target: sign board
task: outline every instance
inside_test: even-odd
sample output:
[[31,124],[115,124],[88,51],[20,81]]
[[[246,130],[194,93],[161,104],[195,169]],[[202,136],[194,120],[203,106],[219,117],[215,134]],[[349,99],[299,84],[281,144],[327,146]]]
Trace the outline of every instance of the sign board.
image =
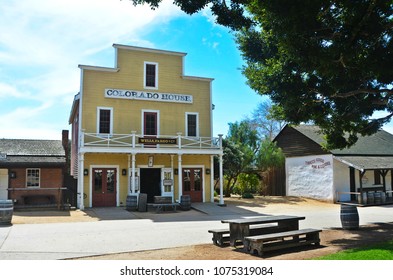
[[163,185],[170,186],[174,185],[173,184],[173,180],[171,179],[164,179],[163,181]]
[[167,93],[151,92],[147,92],[134,90],[114,89],[105,89],[104,96],[107,98],[116,98],[134,100],[154,101],[159,102],[167,102],[180,103],[193,104],[193,96],[184,94]]
[[139,138],[138,141],[139,144],[171,144],[176,145],[177,143],[177,139],[175,138]]

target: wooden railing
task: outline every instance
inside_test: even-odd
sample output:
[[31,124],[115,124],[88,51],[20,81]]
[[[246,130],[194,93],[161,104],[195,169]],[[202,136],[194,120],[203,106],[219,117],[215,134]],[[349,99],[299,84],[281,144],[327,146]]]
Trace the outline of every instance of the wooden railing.
[[80,141],[80,147],[119,147],[142,148],[150,148],[154,147],[159,148],[194,149],[221,149],[222,145],[222,134],[217,137],[194,137],[182,136],[180,132],[176,135],[145,136],[134,133],[128,134],[102,134],[83,132],[82,131]]

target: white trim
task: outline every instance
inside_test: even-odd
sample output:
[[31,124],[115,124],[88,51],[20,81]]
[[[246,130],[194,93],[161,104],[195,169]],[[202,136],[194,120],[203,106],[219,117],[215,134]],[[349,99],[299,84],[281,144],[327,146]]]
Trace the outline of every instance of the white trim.
[[137,51],[154,53],[159,54],[163,54],[179,56],[183,56],[187,55],[187,53],[181,52],[169,51],[165,50],[155,49],[140,47],[132,46],[117,44],[113,44],[113,47],[116,48],[120,49]]
[[[111,107],[97,107],[97,109],[96,114],[97,112],[96,119],[96,133],[102,135],[108,135],[106,134],[112,135],[113,133],[113,108]],[[100,110],[109,110],[110,112],[110,129],[109,133],[100,133],[99,129],[100,125]]]
[[119,72],[120,69],[118,68],[102,67],[97,66],[83,65],[78,65],[79,68],[83,70],[99,71],[106,72]]
[[[141,114],[141,133],[144,137],[145,136],[144,131],[144,114],[147,113],[156,113],[157,115],[157,135],[155,136],[159,136],[160,134],[160,111],[158,110],[154,110],[142,109]],[[148,134],[147,136],[149,136]]]
[[[185,112],[185,131],[186,137],[199,137],[199,112]],[[191,115],[196,115],[196,135],[194,136],[189,136],[188,131],[188,116]]]
[[[41,176],[42,176],[41,172],[41,168],[36,168],[32,167],[34,168],[26,168],[26,172],[25,177],[26,178],[25,183],[26,188],[31,189],[37,189],[41,188]],[[38,179],[39,179],[38,186],[29,186],[27,185],[28,181],[28,170],[38,170],[39,174]]]
[[191,80],[204,81],[211,82],[215,79],[213,78],[208,78],[204,77],[192,76],[182,75],[183,80],[184,79]]
[[[158,90],[158,82],[159,68],[159,64],[156,62],[154,62],[144,61],[144,67],[143,78],[144,76],[143,83],[143,87],[146,89],[153,89]],[[146,84],[146,65],[154,65],[155,67],[155,85],[154,87],[148,86]]]
[[93,168],[115,168],[116,170],[116,206],[119,206],[119,189],[120,185],[119,178],[119,165],[90,165],[89,168],[89,177],[88,175],[89,181],[89,207],[92,207],[92,178],[93,174],[92,172]]

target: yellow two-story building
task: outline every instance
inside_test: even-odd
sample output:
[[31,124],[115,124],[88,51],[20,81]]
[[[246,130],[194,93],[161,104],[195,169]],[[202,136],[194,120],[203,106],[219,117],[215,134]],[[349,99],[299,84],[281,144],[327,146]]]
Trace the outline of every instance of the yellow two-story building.
[[173,201],[180,201],[186,194],[192,202],[214,202],[214,156],[219,158],[219,167],[221,195],[220,200],[222,204],[222,136],[212,137],[212,79],[184,75],[184,60],[186,53],[144,48],[114,44],[115,56],[115,64],[114,68],[80,65],[81,81],[79,93],[75,96],[69,120],[72,127],[71,173],[78,181],[78,208],[90,207],[125,206],[128,197],[141,193],[146,193],[148,202],[153,202],[154,196],[171,196]]

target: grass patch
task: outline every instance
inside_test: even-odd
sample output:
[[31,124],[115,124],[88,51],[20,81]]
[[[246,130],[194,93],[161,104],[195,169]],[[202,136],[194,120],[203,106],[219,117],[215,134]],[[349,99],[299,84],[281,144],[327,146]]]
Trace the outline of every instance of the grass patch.
[[365,246],[354,249],[345,250],[337,253],[324,256],[316,259],[317,260],[393,260],[393,240],[390,241],[376,244],[367,246]]

